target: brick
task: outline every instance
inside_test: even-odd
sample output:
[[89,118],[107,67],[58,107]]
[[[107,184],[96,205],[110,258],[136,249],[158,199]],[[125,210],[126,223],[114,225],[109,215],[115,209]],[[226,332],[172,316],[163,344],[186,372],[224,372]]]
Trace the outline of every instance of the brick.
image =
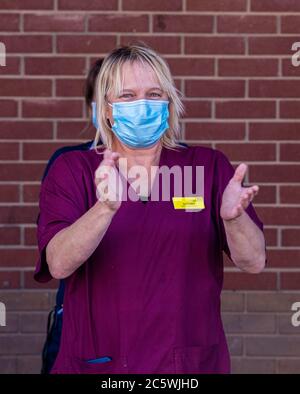
[[153,32],[172,32],[178,33],[182,32],[187,33],[212,33],[213,29],[213,17],[209,15],[173,15],[163,14],[159,15],[153,15]]
[[37,14],[30,14],[24,15],[24,31],[27,32],[33,31],[46,32],[79,32],[84,31],[85,26],[84,25],[85,19],[84,15],[66,14],[58,13],[60,14],[51,14],[47,15]]
[[252,358],[232,357],[231,362],[232,374],[276,374],[276,360],[268,358],[266,359]]
[[17,185],[7,184],[4,184],[0,185],[0,202],[18,202],[19,200],[19,186]]
[[[19,331],[19,315],[16,313],[12,313],[7,310],[6,311],[6,326],[1,326],[0,328],[0,332],[1,334],[8,333],[18,333]],[[1,375],[3,372],[1,368],[1,370]],[[1,362],[0,360],[0,364],[1,366]]]
[[42,10],[49,9],[53,9],[53,0],[43,0],[42,4],[40,0],[27,0],[25,3],[24,0],[1,0],[0,7],[0,9],[21,10],[30,10],[35,9],[39,10],[44,9]]
[[184,38],[185,40],[185,53],[188,54],[217,55],[223,55],[245,54],[245,45],[243,37],[223,37],[197,36],[191,37],[189,36]]
[[46,143],[40,142],[36,143],[32,142],[33,143],[24,143],[23,148],[23,159],[26,160],[48,160],[56,150],[62,147],[62,143],[60,142],[52,142]]
[[262,37],[257,36],[257,37],[248,37],[249,49],[249,55],[284,55],[291,56],[291,50],[293,43],[299,41],[299,37],[295,36],[283,37],[285,36],[270,36],[272,37],[266,36]]
[[74,40],[74,36],[66,35],[57,35],[57,49],[58,53],[73,53],[71,54],[80,53],[94,53],[96,54],[105,53],[109,51],[116,46],[116,36],[114,35],[97,36],[91,35],[76,35],[76,40]]
[[55,83],[56,85],[56,97],[78,97],[82,98],[84,96],[85,84],[85,79],[78,78],[74,79],[62,78],[64,79],[56,79]]
[[245,308],[245,295],[242,293],[235,292],[231,291],[223,291],[222,294],[221,298],[222,312],[243,312]]
[[50,57],[37,58],[35,57],[25,59],[25,74],[32,75],[83,75],[86,73],[85,66],[85,59],[76,57],[57,57],[54,56]]
[[299,298],[297,293],[284,293],[278,291],[274,292],[267,292],[247,293],[247,301],[246,303],[247,307],[247,311],[252,312],[273,312],[280,313],[278,312],[288,313],[291,311],[291,307],[293,303],[299,301],[298,298]]
[[[281,272],[280,275],[280,288],[283,290],[300,290],[300,272]],[[297,269],[299,266],[299,258],[298,256],[298,260]]]
[[270,59],[256,58],[252,59],[248,58],[240,59],[230,59],[218,59],[218,76],[230,76],[234,77],[243,76],[277,76],[278,70],[278,61],[275,59]]
[[21,313],[20,316],[20,331],[24,333],[42,333],[46,332],[47,326],[47,313]]
[[280,161],[300,161],[300,144],[293,143],[289,143],[285,144],[281,143],[283,144],[280,144]]
[[217,143],[215,148],[224,152],[231,160],[238,161],[271,161],[276,160],[276,144],[256,143],[231,143],[233,144],[225,143]]
[[[299,225],[300,217],[299,209],[292,207],[282,207],[274,206],[272,207],[256,207],[257,212],[260,218],[262,217],[264,223],[267,223],[269,225]],[[256,181],[252,178],[249,182],[253,183]]]
[[96,31],[101,32],[149,32],[149,15],[131,14],[127,14],[123,13],[121,14],[111,14],[95,15],[90,17],[89,22],[89,31],[94,32]]
[[271,268],[297,268],[299,267],[300,255],[300,250],[296,249],[268,249],[268,267]]
[[32,96],[39,97],[51,96],[52,93],[51,89],[51,81],[46,79],[33,79],[25,78],[27,79],[21,78],[23,79],[4,78],[6,79],[0,79],[0,95],[5,96],[30,97]]
[[220,101],[216,102],[216,118],[225,118],[230,119],[234,118],[238,119],[257,118],[276,118],[276,105],[275,101],[262,101],[248,100],[240,101],[232,100],[222,102]]
[[51,99],[49,100],[24,100],[22,104],[22,111],[23,117],[28,118],[28,117],[33,118],[67,118],[74,117],[81,118],[82,114],[83,105],[82,107],[82,101],[78,100],[69,100]]
[[167,61],[170,67],[171,72],[173,76],[202,76],[200,75],[206,76],[210,76],[214,75],[214,59],[198,59],[185,57],[183,58],[168,58]]
[[296,119],[300,118],[300,102],[296,101],[281,101],[280,104],[280,117],[284,119],[296,118]]
[[247,7],[246,0],[221,0],[223,1],[215,0],[187,0],[186,9],[189,11],[217,11],[215,12],[227,11],[231,12],[246,11]]
[[230,314],[227,313],[222,315],[222,319],[224,327],[226,333],[233,333],[237,334],[242,333],[274,333],[276,330],[276,322],[275,315],[267,314],[266,315],[260,314],[236,314],[238,313]]
[[260,187],[259,192],[255,197],[255,202],[259,204],[262,203],[266,204],[267,203],[276,203],[276,188],[275,186],[259,185]]
[[294,185],[291,186],[287,185],[280,185],[279,188],[280,195],[280,199],[281,203],[295,204],[299,203],[300,197],[300,186]]
[[3,245],[16,245],[20,243],[20,228],[16,227],[0,227],[0,238]]
[[104,11],[111,10],[117,10],[118,8],[118,0],[90,0],[87,2],[82,2],[82,0],[58,0],[58,9],[61,10],[93,10],[97,11],[104,10]]
[[0,290],[0,300],[5,303],[7,309],[11,311],[43,311],[41,310],[49,311],[53,306],[53,296],[50,291],[36,291],[38,290],[30,291],[24,291],[20,290],[16,291],[6,291]]
[[32,245],[36,246],[37,244],[37,232],[36,227],[26,227],[24,230],[24,241],[25,245],[27,245],[32,246]]
[[245,343],[246,355],[253,356],[300,356],[300,338],[287,336],[264,336],[262,337],[257,336],[245,338]]
[[235,355],[241,355],[243,351],[243,341],[242,337],[238,336],[228,335],[227,338],[227,342],[229,351],[232,356]]
[[[300,229],[282,229],[282,246],[300,246]],[[299,192],[299,196],[300,194],[300,190]],[[300,187],[297,188],[300,189]]]
[[245,82],[241,80],[207,80],[187,80],[185,83],[185,91],[187,97],[243,97],[245,93]]
[[4,67],[0,67],[0,75],[16,75],[20,74],[20,58],[18,57],[14,57],[6,56],[6,66]]
[[278,359],[277,363],[278,367],[278,373],[283,374],[299,374],[300,372],[300,358],[296,359],[294,358],[290,359],[286,358],[288,359]]
[[40,354],[37,356],[26,356],[18,357],[17,360],[17,373],[20,374],[40,374],[40,373],[42,366],[42,360]]
[[7,143],[4,143],[0,144],[0,160],[18,160],[19,158],[19,143],[16,143],[11,142]]
[[13,289],[20,288],[20,273],[15,271],[0,271],[0,288],[3,289]]
[[246,15],[225,15],[217,16],[217,33],[236,33],[238,34],[242,33],[246,33],[250,34],[252,33],[256,34],[271,33],[276,33],[276,16],[268,16]]
[[37,249],[30,249],[20,248],[16,249],[10,248],[6,248],[4,249],[0,249],[1,265],[4,267],[26,267],[26,266],[30,267],[35,266],[36,261],[38,257],[38,253]]
[[24,33],[21,35],[10,35],[12,36],[6,35],[0,37],[0,41],[5,44],[7,53],[13,54],[14,53],[18,53],[22,54],[27,53],[47,53],[52,52],[52,37],[49,35],[25,35]]
[[257,275],[256,274],[252,274],[241,272],[225,272],[224,281],[224,289],[229,290],[275,290],[277,286],[277,278],[276,273],[267,272],[263,272]]
[[1,223],[13,224],[18,223],[34,223],[37,217],[38,211],[36,206],[32,207],[28,206],[24,207],[18,206],[2,206],[4,207],[0,207],[1,219]]
[[177,89],[182,93],[183,93],[182,88],[182,82],[181,84],[182,80],[179,78],[174,78],[174,84]]
[[74,140],[74,138],[81,138],[85,140],[93,139],[95,135],[95,130],[92,126],[90,127],[86,127],[88,126],[87,122],[79,121],[58,121],[57,129],[57,133],[58,139],[69,139]]
[[294,97],[298,98],[300,94],[300,81],[288,80],[280,80],[251,80],[249,86],[249,96],[252,97],[265,97],[263,98],[270,97]]
[[[12,117],[17,116],[17,102],[13,100],[9,100],[3,99],[5,100],[0,100],[0,117]],[[1,86],[0,89],[1,91]]]
[[300,11],[300,5],[298,1],[299,0],[283,0],[285,1],[277,0],[263,0],[265,1],[257,0],[251,0],[251,11],[260,12],[296,12]]
[[0,357],[0,366],[1,374],[16,374],[17,368],[17,363],[15,358],[11,357]]
[[15,121],[0,121],[0,130],[1,128],[0,138],[13,140],[14,139],[20,140],[20,139],[24,140],[39,139],[47,139],[52,138],[52,129],[53,127],[52,122],[40,121],[22,121],[24,120],[19,121],[13,120]]
[[275,183],[280,182],[284,183],[295,182],[299,182],[300,178],[300,165],[276,164],[276,171],[274,171],[274,165],[254,165],[249,168],[249,180],[265,182]]
[[209,101],[198,100],[196,101],[185,100],[184,103],[185,109],[185,113],[184,117],[187,118],[210,118],[211,116],[211,102]]
[[23,336],[17,335],[10,335],[8,334],[0,336],[0,354],[5,355],[16,355],[34,354],[41,353],[43,344],[45,339],[45,335],[21,335]]
[[295,122],[278,122],[250,122],[249,127],[249,140],[262,140],[266,141],[271,140],[294,140],[298,139],[299,133],[300,121],[299,123]]
[[185,135],[187,140],[193,139],[202,140],[240,140],[244,139],[245,135],[245,125],[242,123],[230,123],[208,122],[195,122],[191,123],[186,123],[186,128]]
[[5,164],[0,163],[0,181],[38,181],[41,179],[45,165],[45,164],[18,163],[13,163]]
[[172,0],[171,2],[167,1],[155,0],[123,0],[122,5],[122,9],[126,11],[181,11],[182,9],[182,0]]
[[[269,246],[267,247],[273,246],[277,246],[278,242],[277,238],[277,229],[264,228],[264,236],[265,234],[266,244]],[[268,251],[269,253],[269,250]]]
[[23,187],[23,201],[26,202],[32,202],[34,203],[38,201],[40,189],[40,185],[38,184],[24,184]]
[[34,223],[36,220],[38,212],[37,207],[29,206],[24,207],[20,206],[1,206],[0,209],[0,222],[5,224],[6,223],[10,224],[21,223]]
[[290,34],[299,33],[300,31],[300,16],[298,15],[282,15],[281,18],[281,32],[285,34]]
[[278,322],[278,330],[280,334],[284,334],[297,335],[299,334],[299,327],[295,327],[292,323],[291,318],[292,320],[292,316],[295,312],[294,311],[290,311],[290,313],[286,314],[278,314],[278,318],[277,316]]
[[[20,18],[18,14],[7,14],[5,13],[0,15],[0,31],[10,32],[15,31],[19,31],[19,24]],[[1,4],[0,6],[1,8]]]
[[282,76],[287,77],[285,76],[298,77],[300,76],[300,67],[296,67],[292,64],[291,59],[282,59]]
[[165,54],[175,54],[180,53],[181,49],[180,44],[180,36],[169,36],[165,35],[159,36],[152,36],[130,35],[120,35],[120,41],[121,45],[127,45],[135,43],[142,43],[147,45],[153,48],[160,53]]

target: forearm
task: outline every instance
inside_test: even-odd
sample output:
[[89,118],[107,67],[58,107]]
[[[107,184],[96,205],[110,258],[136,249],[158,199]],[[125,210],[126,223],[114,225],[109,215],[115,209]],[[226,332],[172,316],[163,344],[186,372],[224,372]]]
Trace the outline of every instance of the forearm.
[[78,220],[68,227],[61,230],[51,239],[46,248],[46,258],[51,275],[57,279],[62,279],[69,276],[89,258],[99,244],[106,232],[110,224],[115,212],[99,201],[83,215]]
[[265,265],[265,242],[264,235],[260,228],[256,225],[244,210],[241,215],[235,219],[227,221],[228,220],[223,220],[227,241],[232,259],[239,269],[252,273],[256,273],[261,272]]

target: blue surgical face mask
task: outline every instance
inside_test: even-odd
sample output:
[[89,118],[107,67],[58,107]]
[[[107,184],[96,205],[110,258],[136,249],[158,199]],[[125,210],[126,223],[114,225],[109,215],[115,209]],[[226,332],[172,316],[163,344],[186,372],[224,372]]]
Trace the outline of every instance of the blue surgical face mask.
[[92,104],[92,122],[95,128],[98,129],[97,113],[96,108],[96,102],[93,101]]
[[169,126],[168,122],[169,114],[168,105],[170,101],[158,100],[152,100],[143,99],[129,102],[118,102],[111,104],[109,104],[113,109],[112,113],[114,122],[112,129],[120,141],[129,147],[138,148],[146,148],[156,143]]

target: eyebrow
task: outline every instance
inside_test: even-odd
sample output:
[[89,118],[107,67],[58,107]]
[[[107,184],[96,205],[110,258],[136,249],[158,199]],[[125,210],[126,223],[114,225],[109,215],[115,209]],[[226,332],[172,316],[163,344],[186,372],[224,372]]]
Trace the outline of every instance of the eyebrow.
[[[154,90],[160,90],[162,92],[163,90],[159,87],[152,87],[146,90],[149,90],[147,91]],[[136,89],[131,89],[127,88],[129,89],[123,89],[122,88],[121,93],[129,91],[132,92],[136,91],[134,90]]]

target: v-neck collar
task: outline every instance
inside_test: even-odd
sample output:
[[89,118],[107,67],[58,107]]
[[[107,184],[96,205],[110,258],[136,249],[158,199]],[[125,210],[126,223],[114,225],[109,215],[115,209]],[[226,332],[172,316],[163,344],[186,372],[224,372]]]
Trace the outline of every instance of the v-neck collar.
[[[146,197],[148,197],[148,201],[147,202],[151,201],[152,194],[153,188],[157,181],[157,175],[158,177],[160,167],[164,164],[165,156],[166,152],[166,148],[163,146],[162,146],[160,154],[159,162],[157,166],[158,166],[158,168],[156,172],[155,177],[151,186],[152,186],[149,195]],[[141,196],[137,194],[133,187],[131,185],[127,178],[125,178],[123,174],[119,171],[120,176],[121,176],[126,184],[126,189],[127,187],[126,193],[127,191],[127,198],[129,194],[129,190],[135,197],[136,202],[140,201],[141,203]],[[146,205],[148,204],[143,203],[142,205]]]

